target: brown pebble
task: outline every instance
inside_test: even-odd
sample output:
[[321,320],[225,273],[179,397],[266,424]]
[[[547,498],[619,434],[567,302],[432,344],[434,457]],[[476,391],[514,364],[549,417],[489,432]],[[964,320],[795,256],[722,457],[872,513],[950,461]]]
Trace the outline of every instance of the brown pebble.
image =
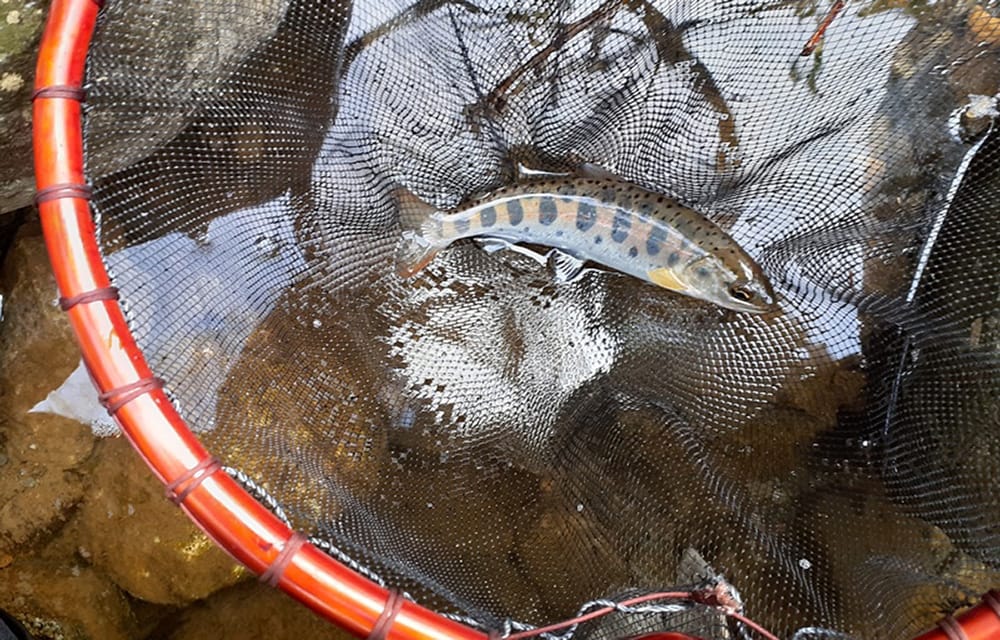
[[980,5],[976,5],[970,12],[968,18],[968,25],[974,36],[978,40],[985,42],[991,46],[1000,46],[1000,17],[995,17],[988,12]]

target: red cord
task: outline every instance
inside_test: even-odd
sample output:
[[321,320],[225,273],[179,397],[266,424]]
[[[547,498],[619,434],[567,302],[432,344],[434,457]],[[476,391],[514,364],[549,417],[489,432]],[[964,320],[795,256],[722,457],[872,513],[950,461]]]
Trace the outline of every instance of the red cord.
[[[751,628],[767,640],[779,640],[778,638],[753,621],[738,613],[725,598],[720,597],[719,590],[714,588],[710,590],[681,592],[661,592],[648,594],[624,600],[618,603],[617,607],[626,607],[657,600],[683,600],[707,605],[716,608],[725,615],[733,618]],[[610,606],[606,606],[574,618],[547,626],[507,635],[506,640],[520,640],[536,637],[542,634],[560,630],[615,612],[618,608]]]

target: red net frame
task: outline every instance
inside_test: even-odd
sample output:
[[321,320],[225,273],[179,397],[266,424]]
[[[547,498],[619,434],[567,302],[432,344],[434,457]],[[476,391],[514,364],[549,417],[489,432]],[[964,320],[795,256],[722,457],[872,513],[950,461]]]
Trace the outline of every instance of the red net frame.
[[93,0],[57,0],[52,4],[40,49],[35,81],[34,126],[35,162],[39,212],[53,269],[72,326],[91,375],[131,443],[164,484],[170,494],[205,533],[241,563],[330,620],[358,636],[413,640],[450,638],[485,639],[485,635],[396,596],[306,543],[220,469],[183,421],[155,380],[128,328],[126,320],[110,289],[111,283],[102,262],[94,234],[83,167],[80,94],[87,52],[99,8]]
[[[129,329],[100,255],[89,207],[90,192],[84,173],[81,113],[82,86],[87,53],[102,0],[56,0],[52,3],[40,46],[33,99],[33,137],[38,209],[50,260],[68,317],[99,396],[138,453],[166,487],[166,492],[213,541],[272,586],[276,586],[357,637],[417,640],[457,639],[484,640],[494,635],[478,631],[420,606],[354,572],[313,545],[281,521],[224,472],[221,464],[200,444],[164,393],[162,381],[154,377]],[[1000,591],[990,591],[981,604],[955,618],[950,616],[915,640],[986,640],[1000,637]],[[680,633],[661,633],[642,637],[664,640],[690,637]]]

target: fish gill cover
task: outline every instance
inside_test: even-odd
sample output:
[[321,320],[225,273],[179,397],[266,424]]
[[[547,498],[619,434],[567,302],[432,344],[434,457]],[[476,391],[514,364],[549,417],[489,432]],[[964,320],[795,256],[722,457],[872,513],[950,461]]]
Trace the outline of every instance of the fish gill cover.
[[[295,526],[419,602],[489,628],[541,625],[569,617],[590,601],[724,580],[750,617],[784,638],[898,638],[914,634],[1000,581],[1000,224],[1000,139],[994,125],[1000,76],[1000,13],[995,3],[864,0],[520,2],[421,0],[414,2],[158,2],[109,2],[101,18],[88,68],[87,153],[104,256],[140,344],[181,411],[210,449]],[[402,185],[442,210],[520,179],[518,168],[570,173],[585,164],[691,206],[727,232],[763,268],[778,297],[777,309],[762,315],[737,314],[601,268],[560,283],[543,266],[515,251],[488,253],[469,241],[453,244],[410,281],[397,276],[393,257],[402,237],[394,188]],[[708,608],[665,608],[581,625],[576,637],[609,638],[667,628],[722,639],[748,633]]]

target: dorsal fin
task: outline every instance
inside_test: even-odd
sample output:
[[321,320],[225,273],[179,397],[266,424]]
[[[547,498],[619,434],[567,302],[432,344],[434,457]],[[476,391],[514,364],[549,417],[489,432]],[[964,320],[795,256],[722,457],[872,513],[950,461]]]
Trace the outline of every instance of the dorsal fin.
[[593,163],[586,162],[580,164],[575,167],[573,172],[576,177],[597,180],[604,180],[621,182],[622,178],[601,166]]

